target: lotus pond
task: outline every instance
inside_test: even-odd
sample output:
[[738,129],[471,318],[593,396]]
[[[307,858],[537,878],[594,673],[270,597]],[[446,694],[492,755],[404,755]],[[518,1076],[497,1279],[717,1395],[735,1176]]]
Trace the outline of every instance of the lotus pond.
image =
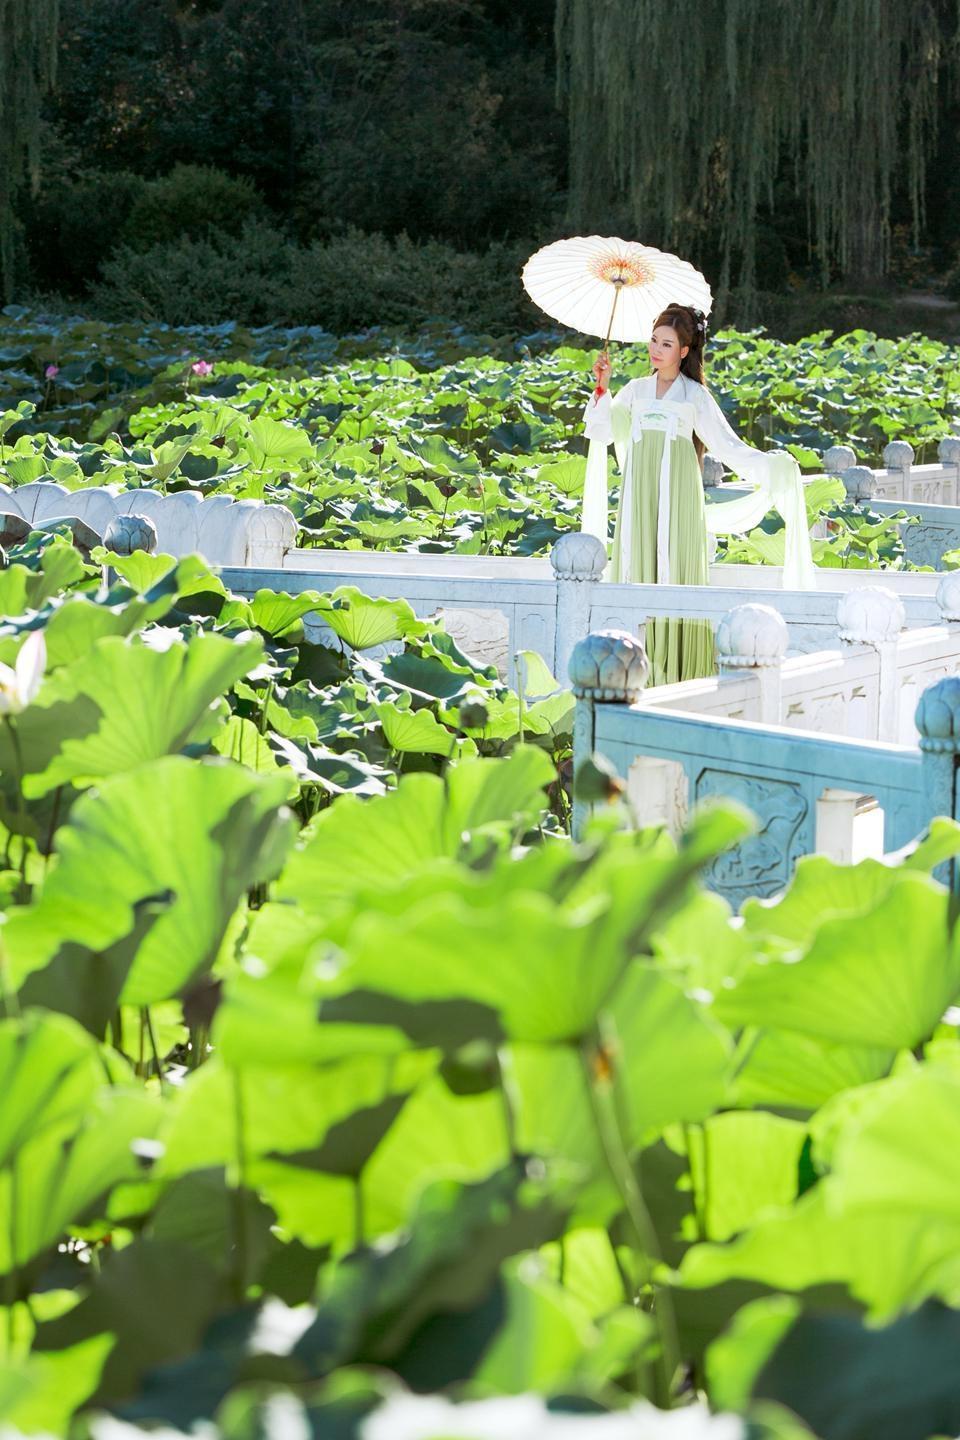
[[[561,533],[577,525],[584,473],[580,418],[589,386],[591,352],[545,332],[512,342],[427,329],[413,338],[377,332],[339,339],[315,330],[175,330],[44,319],[11,306],[0,319],[0,477],[10,486],[48,476],[71,488],[92,483],[179,488],[280,501],[294,511],[303,546],[529,555],[545,553]],[[957,349],[918,336],[891,342],[860,331],[835,339],[825,332],[789,345],[763,335],[723,331],[711,341],[711,385],[743,438],[762,448],[789,448],[808,473],[820,470],[823,451],[838,441],[852,445],[863,463],[879,464],[882,448],[891,439],[909,440],[921,461],[935,457],[936,442],[954,428],[960,409]],[[817,542],[818,564],[846,566],[904,566],[895,523],[844,505],[842,487],[826,481],[809,498],[811,517],[832,521],[831,538]],[[779,544],[766,528],[721,550],[721,559],[775,563]],[[619,350],[614,384],[647,366],[640,347]]]
[[79,553],[66,531],[31,535],[0,569],[0,888],[4,902],[0,955],[0,1424],[10,1433],[129,1440],[144,1434],[380,1440],[748,1440],[921,1440],[960,1431],[957,1161],[960,1150],[960,945],[955,910],[930,870],[960,848],[960,829],[945,821],[898,863],[805,861],[778,903],[748,903],[738,924],[700,876],[751,822],[733,808],[705,809],[677,846],[660,832],[636,831],[612,781],[582,845],[568,840],[570,702],[531,657],[516,695],[403,605],[356,594],[234,597],[198,559]]

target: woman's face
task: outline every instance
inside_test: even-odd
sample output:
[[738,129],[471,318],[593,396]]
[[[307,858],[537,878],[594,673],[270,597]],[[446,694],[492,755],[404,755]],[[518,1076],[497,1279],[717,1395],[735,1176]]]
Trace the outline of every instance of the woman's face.
[[651,364],[655,370],[664,370],[679,369],[680,361],[688,354],[689,347],[681,346],[679,336],[672,326],[663,324],[656,327],[648,346]]

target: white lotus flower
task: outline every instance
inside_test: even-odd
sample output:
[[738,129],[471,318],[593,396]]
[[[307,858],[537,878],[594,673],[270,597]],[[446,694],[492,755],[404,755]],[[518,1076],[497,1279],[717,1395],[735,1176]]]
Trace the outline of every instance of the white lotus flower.
[[700,1405],[664,1413],[645,1403],[634,1404],[629,1410],[607,1414],[563,1414],[548,1411],[541,1398],[530,1395],[455,1404],[441,1397],[396,1394],[365,1419],[359,1430],[362,1440],[487,1440],[744,1440],[744,1423],[734,1415],[712,1416]]
[[46,663],[46,650],[44,634],[39,630],[31,633],[21,647],[14,668],[0,662],[0,716],[18,714],[28,706],[37,694],[42,681]]

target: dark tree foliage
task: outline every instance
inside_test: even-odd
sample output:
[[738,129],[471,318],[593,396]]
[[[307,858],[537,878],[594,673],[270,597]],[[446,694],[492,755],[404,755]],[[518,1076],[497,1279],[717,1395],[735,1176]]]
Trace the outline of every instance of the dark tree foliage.
[[[505,241],[504,255],[582,228],[677,245],[720,283],[744,279],[767,292],[892,265],[896,276],[919,273],[918,240],[943,270],[955,260],[960,226],[960,86],[943,83],[957,72],[956,0],[678,0],[658,6],[651,0],[59,0],[58,88],[39,109],[55,48],[49,24],[58,0],[0,0],[0,241],[7,259],[16,234],[19,288],[84,296],[116,262],[135,291],[143,265],[131,257],[151,247],[151,274],[162,289],[166,244],[173,276],[185,245],[216,245],[240,274],[245,246],[282,254],[290,274],[311,273],[319,248],[358,244],[357,274],[395,253],[376,238],[439,241],[453,252],[478,252]],[[829,18],[832,50],[824,54],[820,29],[791,49],[801,14]],[[873,17],[884,46],[867,49],[848,14]],[[776,53],[796,70],[786,87],[768,73]],[[797,96],[823,112],[817,131],[796,107]],[[22,183],[25,161],[39,163],[39,192]],[[3,222],[5,198],[14,197],[21,228]],[[13,67],[11,37],[23,55],[30,63]],[[243,227],[251,216],[259,228],[248,243]],[[803,159],[813,144],[816,167]]]
[[6,294],[10,284],[14,196],[26,169],[35,174],[38,153],[39,115],[42,94],[55,75],[58,0],[0,0],[0,294]]

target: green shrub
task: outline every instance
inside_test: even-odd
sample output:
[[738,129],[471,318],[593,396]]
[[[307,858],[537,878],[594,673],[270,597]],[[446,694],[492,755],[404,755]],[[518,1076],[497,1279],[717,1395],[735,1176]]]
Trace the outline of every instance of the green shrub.
[[212,231],[237,235],[249,220],[260,217],[264,209],[262,200],[253,184],[246,177],[234,177],[212,166],[177,164],[167,175],[151,180],[144,184],[127,217],[121,238],[134,249],[145,251],[156,245],[185,236],[199,238]]
[[94,307],[103,318],[159,320],[171,324],[216,324],[232,318],[242,324],[318,324],[338,334],[374,325],[417,326],[436,317],[481,332],[536,328],[542,318],[524,296],[519,273],[528,245],[493,245],[482,253],[463,253],[434,240],[417,245],[404,235],[395,240],[354,231],[300,249],[263,221],[249,221],[237,236],[212,231],[200,239],[186,236],[139,251],[127,245],[103,266],[103,279],[93,292]]
[[174,325],[217,324],[233,319],[244,324],[267,323],[276,317],[276,286],[288,263],[288,242],[280,232],[261,221],[248,222],[240,236],[222,235],[212,232],[202,239],[187,236],[154,245],[142,252],[125,245],[103,266],[103,278],[92,290],[93,307],[102,318],[124,320],[155,320]]
[[128,217],[149,184],[142,177],[123,170],[110,172],[89,169],[69,178],[58,176],[42,188],[24,215],[25,242],[35,283],[71,294],[82,292],[120,242]]

